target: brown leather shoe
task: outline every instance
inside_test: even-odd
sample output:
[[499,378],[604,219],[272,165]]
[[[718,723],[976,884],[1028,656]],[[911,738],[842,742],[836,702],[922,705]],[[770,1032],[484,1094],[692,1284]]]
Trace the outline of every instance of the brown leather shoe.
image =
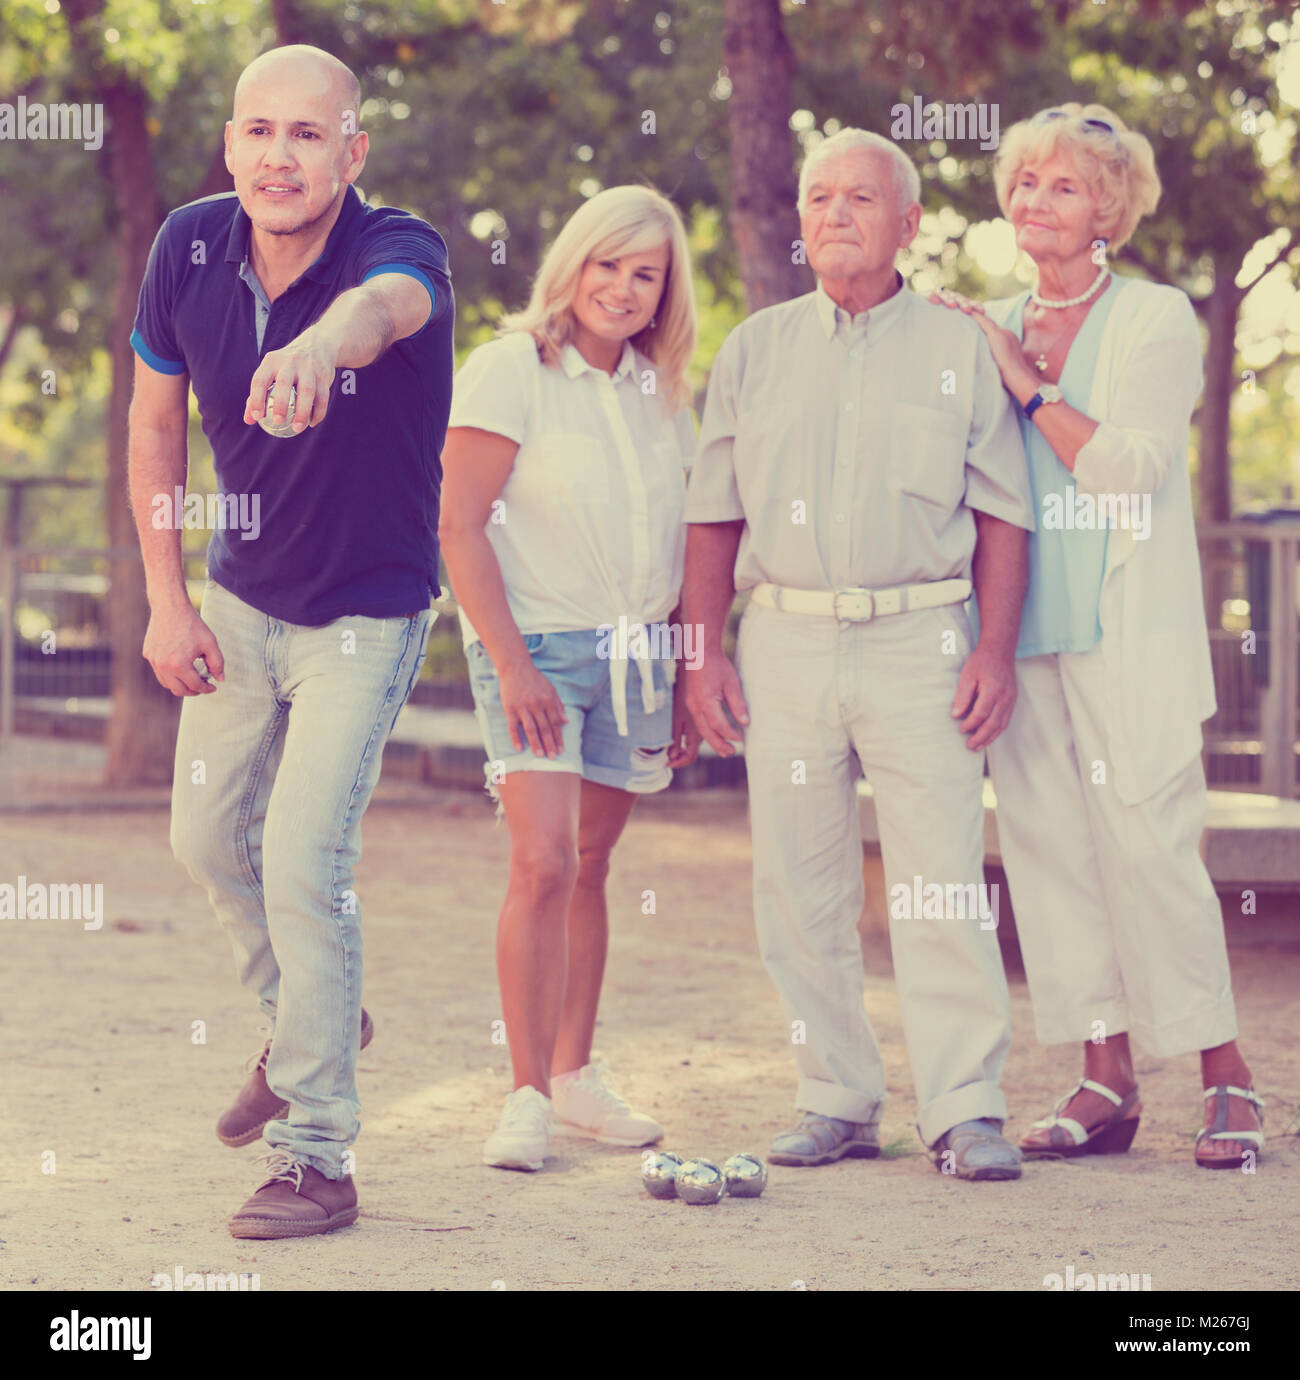
[[[234,1101],[217,1122],[217,1136],[222,1143],[231,1147],[241,1147],[260,1137],[267,1122],[287,1116],[290,1108],[288,1103],[280,1099],[268,1088],[265,1070],[271,1047],[269,1038],[260,1054],[251,1056],[247,1065],[250,1075]],[[368,1012],[363,1008],[361,1015],[360,1049],[364,1050],[374,1036],[374,1026]]]
[[358,1217],[357,1193],[351,1176],[330,1180],[313,1168],[295,1160],[290,1153],[280,1150],[266,1155],[270,1176],[243,1205],[230,1221],[229,1230],[233,1237],[248,1239],[276,1239],[325,1233],[354,1223]]

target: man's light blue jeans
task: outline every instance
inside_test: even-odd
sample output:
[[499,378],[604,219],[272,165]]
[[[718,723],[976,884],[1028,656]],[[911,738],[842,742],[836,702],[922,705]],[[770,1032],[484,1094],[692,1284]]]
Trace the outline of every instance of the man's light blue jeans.
[[314,628],[266,616],[209,580],[200,611],[224,654],[224,679],[215,692],[184,699],[177,745],[171,827],[172,850],[206,892],[233,943],[240,980],[254,992],[274,1031],[266,1078],[272,1091],[291,1105],[287,1119],[269,1122],[263,1135],[269,1147],[285,1150],[332,1180],[345,1176],[344,1154],[359,1132],[355,1069],[359,1048],[363,969],[360,907],[352,878],[361,851],[360,820],[378,779],[385,742],[423,664],[432,610],[385,619],[349,615]]

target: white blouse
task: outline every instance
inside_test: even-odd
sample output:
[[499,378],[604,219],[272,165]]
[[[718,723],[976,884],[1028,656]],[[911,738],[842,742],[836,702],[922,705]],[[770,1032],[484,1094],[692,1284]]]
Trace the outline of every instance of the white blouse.
[[[522,634],[628,627],[630,647],[646,644],[633,630],[667,619],[677,605],[683,576],[686,477],[695,449],[695,431],[689,407],[673,414],[659,390],[656,365],[626,342],[613,377],[586,362],[574,345],[564,347],[558,368],[543,365],[531,335],[517,330],[475,348],[456,375],[448,427],[472,427],[504,436],[520,446],[510,473],[485,528],[501,570],[511,613]],[[626,661],[611,656],[615,713],[625,733]],[[637,657],[646,712],[655,708],[648,658]],[[466,649],[479,637],[462,608],[459,616]]]

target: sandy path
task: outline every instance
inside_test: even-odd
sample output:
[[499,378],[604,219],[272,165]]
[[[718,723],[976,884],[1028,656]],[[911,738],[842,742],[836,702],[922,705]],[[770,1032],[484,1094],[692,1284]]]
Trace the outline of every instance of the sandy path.
[[[1019,1184],[967,1185],[938,1174],[921,1153],[886,946],[868,939],[868,1006],[884,1049],[892,1096],[881,1130],[899,1156],[805,1171],[775,1168],[765,1197],[700,1209],[649,1200],[638,1187],[638,1153],[564,1141],[544,1174],[519,1176],[480,1165],[481,1145],[509,1088],[506,1051],[490,1041],[497,1008],[492,932],[503,883],[507,837],[473,795],[394,790],[368,814],[359,889],[367,920],[366,1004],[377,1020],[377,1038],[360,1060],[364,1131],[357,1145],[360,1224],[333,1236],[280,1243],[233,1242],[224,1221],[257,1183],[257,1145],[233,1152],[217,1143],[211,1126],[242,1078],[241,1061],[259,1043],[256,1014],[236,983],[228,947],[203,897],[169,856],[164,810],[0,817],[0,880],[103,881],[108,922],[95,934],[69,922],[13,922],[0,998],[6,1046],[0,1280],[7,1289],[146,1289],[157,1272],[257,1272],[263,1289],[718,1288],[1041,1288],[1049,1271],[1150,1274],[1153,1288],[1274,1290],[1300,1287],[1292,1224],[1300,1213],[1300,1141],[1284,1134],[1300,1095],[1294,1032],[1300,949],[1245,949],[1233,954],[1244,1045],[1270,1108],[1270,1143],[1258,1175],[1206,1174],[1190,1162],[1199,1104],[1196,1059],[1140,1060],[1146,1115],[1130,1156],[1030,1165]],[[599,1044],[631,1096],[669,1126],[668,1146],[718,1157],[749,1147],[764,1155],[772,1132],[789,1122],[795,1074],[780,1009],[754,948],[748,897],[749,842],[742,797],[707,792],[644,802],[615,858],[610,887],[613,938]],[[1013,981],[1015,1042],[1007,1073],[1015,1130],[1041,1114],[1075,1076],[1075,1055],[1036,1047],[1025,986]],[[640,914],[645,888],[656,890],[657,915]],[[206,1021],[206,1044],[191,1043],[192,1021]],[[41,1173],[46,1150],[56,1152],[56,1173]]]

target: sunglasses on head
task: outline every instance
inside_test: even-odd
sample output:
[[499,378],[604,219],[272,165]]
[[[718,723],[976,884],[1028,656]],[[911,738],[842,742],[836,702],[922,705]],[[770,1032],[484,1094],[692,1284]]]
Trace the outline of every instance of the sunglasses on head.
[[1034,123],[1040,123],[1060,118],[1070,118],[1077,119],[1086,130],[1108,133],[1118,139],[1118,133],[1111,124],[1104,119],[1074,115],[1060,108],[1054,108],[1042,112],[1034,118]]

